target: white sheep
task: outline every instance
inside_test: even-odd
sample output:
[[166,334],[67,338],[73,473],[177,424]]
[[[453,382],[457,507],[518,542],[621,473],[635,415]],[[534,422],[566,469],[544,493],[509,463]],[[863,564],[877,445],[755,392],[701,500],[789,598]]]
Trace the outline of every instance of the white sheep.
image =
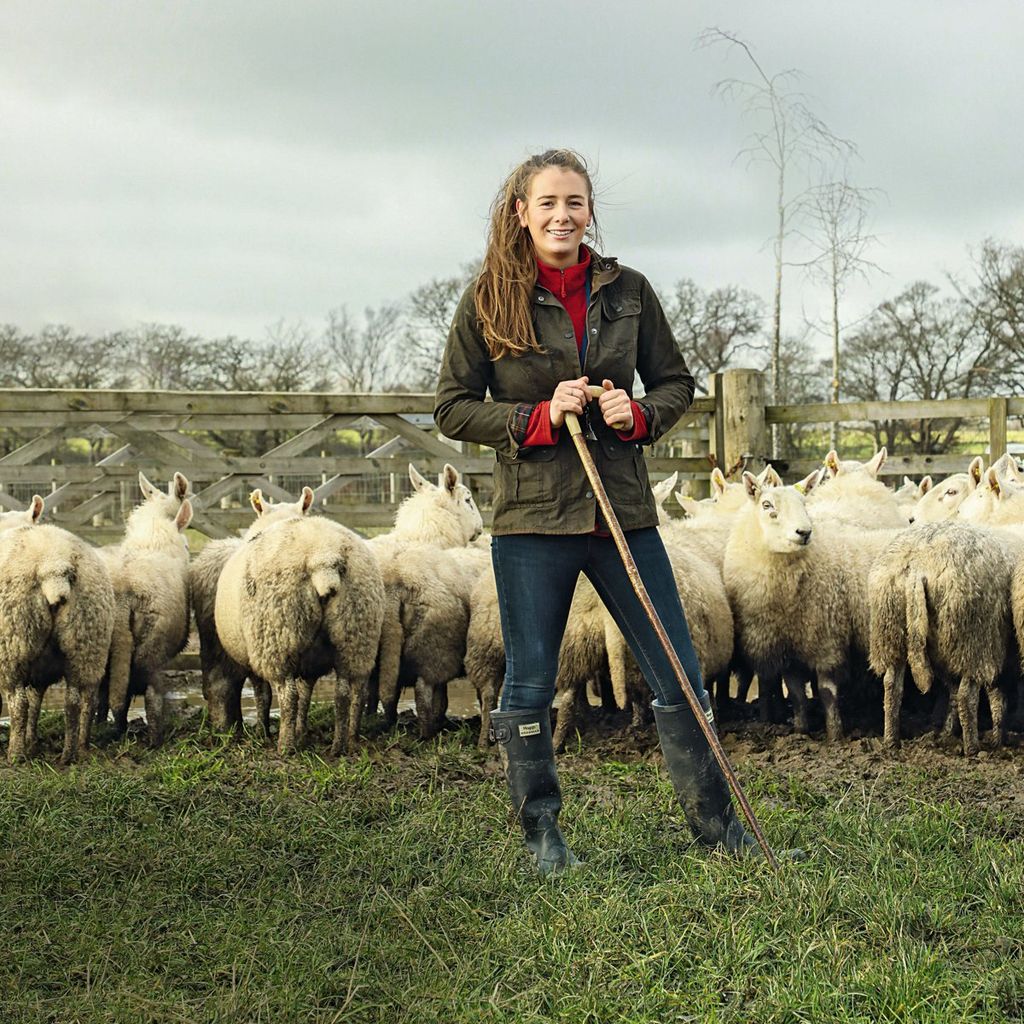
[[108,571],[94,549],[69,532],[52,525],[36,525],[45,505],[42,498],[34,495],[27,515],[5,516],[0,533],[0,687],[10,707],[11,721],[8,757],[13,764],[34,752],[39,710],[45,688],[63,678],[65,685],[65,733],[61,762],[70,764],[88,745],[95,696],[107,662],[114,619],[114,595]]
[[[228,558],[218,581],[214,612],[217,632],[226,654],[249,673],[267,681],[277,694],[281,717],[278,747],[280,754],[291,752],[303,739],[314,680],[335,670],[335,726],[332,753],[337,755],[351,748],[358,734],[367,679],[374,663],[380,639],[384,595],[380,569],[366,542],[347,528],[321,517],[305,517],[296,510],[290,515],[272,522],[258,519],[246,536],[245,543]],[[302,502],[312,503],[312,491],[305,487]]]
[[825,456],[826,473],[809,494],[808,509],[815,521],[828,520],[835,523],[865,529],[891,529],[905,527],[909,521],[908,515],[901,509],[894,492],[877,478],[887,459],[887,450],[882,446],[871,460],[863,464],[852,460],[841,460],[834,449]]
[[996,532],[952,519],[923,525],[900,533],[877,558],[869,578],[871,668],[884,678],[884,744],[892,750],[900,745],[900,711],[906,667],[910,667],[915,684],[923,694],[929,691],[936,673],[948,683],[955,694],[966,756],[973,755],[979,748],[977,717],[979,691],[983,686],[989,696],[996,745],[1002,740],[1005,701],[996,681],[1004,666],[1011,626],[1010,591],[1013,558]]
[[[187,645],[190,622],[188,595],[189,548],[183,535],[194,514],[188,498],[189,482],[181,473],[175,473],[166,495],[139,472],[139,484],[144,501],[130,513],[122,543],[98,550],[108,569],[114,587],[116,610],[106,682],[107,695],[119,736],[126,731],[129,706],[133,695],[144,694],[149,741],[154,746],[162,742],[166,679],[162,670]],[[97,714],[106,719],[106,701],[102,700]]]

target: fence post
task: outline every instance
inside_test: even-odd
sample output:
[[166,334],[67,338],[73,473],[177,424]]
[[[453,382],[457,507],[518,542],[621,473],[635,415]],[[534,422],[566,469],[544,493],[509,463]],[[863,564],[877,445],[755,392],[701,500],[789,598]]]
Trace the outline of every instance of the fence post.
[[989,460],[990,464],[1000,457],[1006,452],[1007,444],[1007,429],[1008,403],[1006,397],[991,397],[989,401]]
[[[724,414],[721,418],[724,459],[719,455],[721,471],[736,481],[744,468],[758,473],[764,466],[769,448],[769,439],[765,417],[766,393],[765,375],[761,372],[749,369],[725,370],[716,381],[716,390],[721,383],[721,400]],[[718,431],[716,416],[716,436]]]

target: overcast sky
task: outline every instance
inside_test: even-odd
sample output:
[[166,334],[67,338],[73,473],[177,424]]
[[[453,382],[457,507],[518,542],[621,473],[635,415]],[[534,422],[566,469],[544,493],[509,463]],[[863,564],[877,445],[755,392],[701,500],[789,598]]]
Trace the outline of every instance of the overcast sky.
[[[431,277],[450,275],[481,253],[487,209],[501,178],[527,154],[554,145],[571,145],[587,155],[596,169],[605,248],[664,288],[685,275],[707,288],[735,282],[769,298],[772,285],[773,180],[767,168],[735,160],[747,130],[738,107],[712,94],[715,81],[751,72],[736,50],[695,48],[697,34],[714,24],[742,35],[768,70],[799,68],[813,108],[836,133],[857,142],[853,182],[882,189],[871,224],[881,243],[869,254],[889,272],[850,294],[851,315],[923,277],[941,284],[945,272],[967,274],[968,248],[991,236],[1020,244],[1024,235],[1024,152],[1020,132],[1024,6],[1017,0],[899,0],[853,5],[846,0],[709,2],[420,0],[237,2],[0,0],[0,320],[32,330],[54,321],[97,332],[153,321],[177,323],[206,336],[230,333],[259,337],[278,318],[321,325],[328,310],[346,303],[354,311],[401,297]],[[793,272],[787,292],[790,326],[819,303],[818,291]]]

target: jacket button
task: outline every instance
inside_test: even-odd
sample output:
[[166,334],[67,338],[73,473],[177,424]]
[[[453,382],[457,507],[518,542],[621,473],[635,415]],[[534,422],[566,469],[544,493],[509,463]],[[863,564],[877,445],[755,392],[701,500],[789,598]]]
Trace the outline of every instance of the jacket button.
[[539,302],[543,302],[544,300],[544,296],[542,295],[538,295],[537,297],[537,301]]
[[621,304],[614,306],[614,311],[617,312],[621,312],[623,308]]
[[591,499],[593,498],[593,494],[591,491],[587,491],[586,494],[586,498]]
[[595,335],[598,333],[597,328],[591,328],[590,333],[592,334],[590,335]]
[[564,338],[569,339],[573,338],[574,334],[575,333],[571,330],[564,332]]

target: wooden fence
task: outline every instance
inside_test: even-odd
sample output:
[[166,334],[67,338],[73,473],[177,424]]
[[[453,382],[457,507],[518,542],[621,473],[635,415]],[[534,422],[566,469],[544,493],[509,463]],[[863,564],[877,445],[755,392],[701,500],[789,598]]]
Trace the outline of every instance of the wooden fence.
[[[308,482],[324,510],[352,527],[373,530],[391,522],[395,502],[406,492],[407,464],[413,460],[423,473],[436,473],[449,461],[470,477],[486,517],[490,499],[491,452],[438,437],[429,420],[433,396],[422,394],[334,394],[181,392],[0,389],[0,488],[0,508],[24,509],[32,493],[44,494],[51,520],[101,542],[119,536],[124,514],[138,499],[137,472],[163,482],[177,469],[188,475],[196,495],[194,527],[210,537],[230,536],[252,520],[245,496],[256,486],[275,499],[291,498]],[[1006,449],[1007,417],[1024,415],[1024,398],[799,406],[767,406],[764,375],[754,371],[736,370],[714,375],[710,397],[698,398],[681,422],[648,455],[648,467],[655,480],[675,471],[700,486],[714,463],[731,473],[746,465],[756,469],[767,459],[770,425],[957,417],[989,422],[989,453],[1001,454]],[[893,456],[884,471],[894,474],[946,473],[963,468],[964,456]],[[819,457],[784,460],[780,467],[789,479],[799,478],[821,462]]]

